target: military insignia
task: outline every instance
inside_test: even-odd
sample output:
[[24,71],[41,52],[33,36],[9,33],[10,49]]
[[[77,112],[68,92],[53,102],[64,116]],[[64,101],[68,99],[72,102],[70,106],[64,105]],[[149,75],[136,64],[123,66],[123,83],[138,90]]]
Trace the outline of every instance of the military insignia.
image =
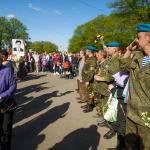
[[90,66],[90,70],[93,70],[95,68],[91,67]]
[[109,65],[106,65],[106,68],[109,68]]

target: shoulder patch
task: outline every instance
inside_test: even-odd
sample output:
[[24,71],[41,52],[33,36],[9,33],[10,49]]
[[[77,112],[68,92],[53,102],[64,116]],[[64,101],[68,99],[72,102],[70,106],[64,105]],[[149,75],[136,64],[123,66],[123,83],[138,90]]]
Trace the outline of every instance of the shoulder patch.
[[92,65],[90,68],[91,72],[94,68]]
[[109,65],[106,65],[106,68],[109,68]]

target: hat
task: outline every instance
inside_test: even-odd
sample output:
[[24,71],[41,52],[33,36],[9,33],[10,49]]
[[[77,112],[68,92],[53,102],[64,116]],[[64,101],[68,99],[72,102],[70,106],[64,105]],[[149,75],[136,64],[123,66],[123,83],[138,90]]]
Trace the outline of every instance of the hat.
[[115,42],[110,43],[106,44],[107,47],[119,47],[120,46],[119,43]]
[[95,51],[96,49],[95,48],[91,46],[87,46],[87,49],[91,51]]
[[146,24],[142,23],[142,24],[137,25],[137,27],[136,27],[138,32],[150,32],[150,24]]

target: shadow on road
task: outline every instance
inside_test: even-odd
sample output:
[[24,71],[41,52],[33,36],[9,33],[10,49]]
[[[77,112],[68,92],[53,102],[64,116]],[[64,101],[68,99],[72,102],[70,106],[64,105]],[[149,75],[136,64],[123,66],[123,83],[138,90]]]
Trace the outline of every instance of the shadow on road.
[[[48,89],[48,87],[43,87],[43,85],[49,83],[47,82],[43,82],[43,83],[31,85],[29,86],[25,86],[27,87],[17,89],[15,95],[18,99],[19,98],[25,95],[27,95],[33,92],[39,92],[43,90]],[[20,98],[18,102],[20,102],[21,99]]]
[[24,95],[21,99],[25,102],[22,103],[29,102],[26,104],[18,105],[16,110],[15,113],[14,121],[12,122],[16,123],[35,114],[40,112],[41,111],[42,111],[47,108],[51,105],[52,101],[46,101],[49,99],[53,97],[57,97],[57,95],[58,91],[54,91],[51,93],[45,94],[40,96],[36,98],[31,97],[29,98],[24,97]]
[[34,75],[32,74],[28,74],[30,75],[26,76],[23,82],[26,81],[38,79],[44,77],[48,75],[46,74],[41,74],[43,75],[38,74]]
[[65,137],[64,138],[62,141],[56,144],[51,148],[48,150],[87,150],[91,149],[93,150],[97,150],[97,148],[99,144],[100,139],[100,135],[97,130],[99,128],[95,125],[93,125],[88,128],[83,128],[76,130],[73,132],[69,134]]
[[63,93],[62,93],[58,96],[60,97],[73,92],[75,91],[68,91]]
[[12,144],[12,150],[36,150],[39,144],[45,139],[45,135],[39,133],[41,132],[48,126],[52,123],[56,121],[61,118],[65,117],[67,115],[65,114],[69,107],[70,103],[68,102],[58,106],[57,106],[49,110],[45,113],[39,116],[24,124],[20,126],[18,126],[13,129]]

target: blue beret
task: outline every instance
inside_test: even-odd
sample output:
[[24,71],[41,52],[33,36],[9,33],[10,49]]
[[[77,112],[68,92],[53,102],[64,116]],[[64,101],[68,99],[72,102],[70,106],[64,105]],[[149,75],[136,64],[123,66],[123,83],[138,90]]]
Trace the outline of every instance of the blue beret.
[[150,24],[146,24],[142,23],[142,24],[137,25],[137,27],[136,27],[138,32],[150,32]]
[[107,47],[119,47],[120,46],[119,43],[115,42],[110,43],[106,44]]
[[87,49],[91,51],[95,51],[96,49],[95,48],[91,46],[87,46]]

